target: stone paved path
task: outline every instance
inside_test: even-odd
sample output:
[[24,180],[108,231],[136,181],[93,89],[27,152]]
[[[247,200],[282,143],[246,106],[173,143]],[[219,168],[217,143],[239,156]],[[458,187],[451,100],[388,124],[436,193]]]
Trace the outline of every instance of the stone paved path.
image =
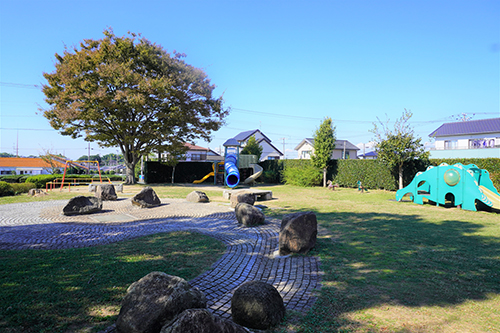
[[0,205],[0,249],[58,249],[84,247],[110,243],[161,232],[182,231],[192,231],[212,236],[226,244],[227,250],[220,260],[215,263],[210,270],[190,281],[192,285],[202,290],[207,296],[208,306],[214,313],[226,318],[230,317],[230,301],[233,290],[245,281],[256,280],[267,282],[275,286],[280,293],[288,310],[306,311],[316,300],[315,291],[321,288],[320,279],[319,259],[311,256],[275,257],[274,253],[277,248],[280,221],[267,219],[265,225],[252,228],[245,228],[238,225],[233,211],[227,206],[215,203],[204,204],[192,203],[179,199],[163,199],[160,207],[141,209],[131,205],[130,199],[123,199],[114,202],[104,201],[103,213],[81,216],[64,216],[60,214],[67,201],[51,201]]

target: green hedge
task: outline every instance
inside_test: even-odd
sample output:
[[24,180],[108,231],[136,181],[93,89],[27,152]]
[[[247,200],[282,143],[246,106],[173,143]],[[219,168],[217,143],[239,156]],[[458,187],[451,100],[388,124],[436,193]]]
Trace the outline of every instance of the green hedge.
[[[213,162],[179,162],[176,166],[175,170],[174,181],[177,183],[191,183],[195,180],[202,179],[204,176],[213,171]],[[157,161],[146,161],[144,164],[144,180],[146,184],[157,183],[172,183],[172,167]],[[211,176],[207,181],[213,183],[213,179]]]
[[364,187],[374,189],[397,190],[397,185],[394,176],[386,166],[377,160],[338,160],[336,165],[338,165],[336,174],[333,178],[333,182],[338,184],[343,187],[350,187],[354,188],[358,186],[356,182],[361,181]]
[[0,181],[4,181],[8,183],[24,183],[25,181],[29,176],[30,175],[3,175],[5,176],[0,176]]
[[17,195],[23,193],[28,193],[30,189],[32,189],[36,188],[36,185],[32,183],[15,183],[11,184],[14,191],[14,194]]
[[15,194],[15,192],[11,184],[4,181],[0,181],[0,197],[5,196],[11,196]]
[[300,186],[305,187],[309,187],[321,185],[323,177],[322,171],[312,165],[312,163],[302,164],[301,165],[289,163],[285,165],[283,172],[283,178],[286,184]]
[[[26,179],[26,182],[32,183],[36,185],[36,188],[45,188],[47,182],[55,181],[53,180],[58,179],[62,179],[64,175],[60,174],[53,175],[39,175],[31,176]],[[78,175],[72,174],[67,174],[64,179],[85,178],[92,178],[95,180],[99,180],[99,174],[84,175],[76,174]],[[108,179],[112,181],[123,181],[125,177],[117,175],[100,175],[104,181]]]

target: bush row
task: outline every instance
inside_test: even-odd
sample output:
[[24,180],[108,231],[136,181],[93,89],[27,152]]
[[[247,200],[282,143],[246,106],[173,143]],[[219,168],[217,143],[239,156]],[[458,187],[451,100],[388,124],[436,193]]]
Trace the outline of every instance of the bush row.
[[[331,160],[328,165],[327,174],[327,178],[340,185],[346,187],[357,187],[357,182],[361,181],[366,188],[375,189],[398,190],[398,176],[396,170],[391,170],[378,160],[362,160],[354,159],[352,160]],[[264,170],[262,175],[258,180],[267,183],[284,183],[305,186],[312,186],[317,183],[321,185],[321,179],[318,183],[316,174],[310,170],[311,167],[310,160],[268,160],[260,163]],[[405,187],[411,182],[418,171],[425,171],[429,165],[439,166],[442,162],[450,165],[461,163],[465,165],[474,164],[480,168],[488,170],[492,181],[495,187],[500,191],[500,158],[488,158],[484,159],[447,159],[415,160],[404,164],[404,173],[403,182]],[[321,174],[321,171],[316,171]]]
[[[36,188],[45,188],[46,183],[53,181],[56,179],[62,179],[63,175],[61,174],[57,174],[55,175],[39,175],[31,176],[26,179],[26,182],[32,183],[36,185]],[[94,180],[99,179],[99,175],[76,175],[72,174],[70,175],[66,175],[64,179],[75,178],[93,178]],[[123,176],[115,175],[102,175],[103,180],[108,178],[112,181],[123,181]]]
[[28,193],[30,189],[36,188],[35,184],[31,183],[8,183],[4,181],[0,181],[0,197],[5,196],[10,196],[19,194],[24,193]]

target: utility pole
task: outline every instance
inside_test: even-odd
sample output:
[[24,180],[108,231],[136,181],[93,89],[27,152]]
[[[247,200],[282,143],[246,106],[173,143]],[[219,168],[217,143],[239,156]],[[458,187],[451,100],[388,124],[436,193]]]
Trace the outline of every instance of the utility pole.
[[283,140],[283,151],[284,159],[286,159],[285,146],[285,139],[286,139],[284,136],[283,138],[279,138]]

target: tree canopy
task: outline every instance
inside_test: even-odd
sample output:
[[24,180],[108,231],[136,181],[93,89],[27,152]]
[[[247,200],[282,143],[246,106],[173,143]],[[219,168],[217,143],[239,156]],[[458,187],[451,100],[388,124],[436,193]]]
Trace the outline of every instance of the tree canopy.
[[328,162],[332,156],[333,150],[335,147],[335,127],[333,127],[333,123],[331,118],[327,117],[322,122],[319,128],[315,131],[314,138],[314,151],[311,157],[312,162],[315,167],[322,169],[323,173],[323,187],[326,187],[326,174]]
[[257,161],[259,161],[263,151],[263,147],[258,143],[254,135],[252,135],[248,140],[244,148],[242,149],[241,154],[257,155]]
[[50,124],[62,134],[73,138],[84,137],[86,141],[97,142],[102,147],[120,147],[127,169],[127,183],[134,183],[134,168],[140,157],[153,152],[164,152],[175,151],[185,143],[201,138],[209,141],[211,132],[219,129],[228,113],[223,107],[222,97],[213,97],[214,86],[203,71],[185,63],[183,59],[186,55],[175,52],[169,54],[161,47],[136,34],[130,33],[126,36],[120,37],[115,36],[112,29],[104,30],[104,37],[99,40],[85,39],[78,47],[66,48],[63,55],[56,54],[55,72],[43,74],[47,82],[42,89],[50,108],[43,111]]
[[401,117],[397,119],[392,130],[389,126],[389,118],[385,124],[377,118],[381,128],[375,123],[371,132],[375,134],[376,149],[378,153],[378,158],[384,163],[397,172],[399,179],[399,189],[403,188],[403,166],[405,162],[417,159],[429,159],[429,152],[426,152],[422,143],[422,139],[415,136],[413,128],[408,123],[412,115],[411,111],[405,109]]

